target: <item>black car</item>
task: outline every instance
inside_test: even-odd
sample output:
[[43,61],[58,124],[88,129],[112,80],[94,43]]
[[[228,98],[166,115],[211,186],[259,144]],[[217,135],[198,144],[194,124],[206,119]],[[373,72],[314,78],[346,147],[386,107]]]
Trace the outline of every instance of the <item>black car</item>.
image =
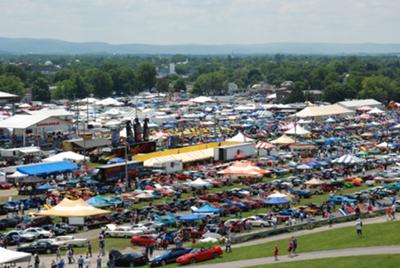
[[78,227],[70,225],[66,223],[61,222],[59,223],[54,224],[55,227],[66,230],[67,233],[76,233],[78,231]]
[[17,250],[18,251],[30,253],[49,254],[54,253],[56,252],[59,246],[55,244],[50,243],[49,241],[45,241],[41,240],[42,241],[36,241],[29,244],[18,247]]
[[61,236],[67,234],[67,231],[65,229],[59,228],[55,225],[51,224],[46,224],[48,225],[44,225],[40,228],[44,228],[43,229],[51,232],[56,236]]
[[108,265],[110,266],[110,262],[111,262],[115,263],[113,267],[132,267],[146,265],[149,261],[147,257],[140,253],[133,252],[133,253],[126,254],[122,254],[122,253],[116,250],[111,250],[109,254],[109,261]]

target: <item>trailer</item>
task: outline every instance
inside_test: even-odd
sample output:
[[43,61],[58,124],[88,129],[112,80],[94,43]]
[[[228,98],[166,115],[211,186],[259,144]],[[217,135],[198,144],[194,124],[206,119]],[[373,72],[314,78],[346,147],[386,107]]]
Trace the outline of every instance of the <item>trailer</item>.
[[256,153],[255,148],[253,143],[239,143],[241,144],[228,145],[215,148],[214,149],[214,160],[219,161],[229,161],[233,160],[238,159],[238,155],[240,158],[244,158],[253,156]]

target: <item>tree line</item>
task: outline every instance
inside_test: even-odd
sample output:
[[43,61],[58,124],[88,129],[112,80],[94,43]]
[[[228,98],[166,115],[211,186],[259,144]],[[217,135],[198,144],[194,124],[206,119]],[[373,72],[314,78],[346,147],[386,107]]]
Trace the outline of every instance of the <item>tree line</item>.
[[[146,90],[156,90],[160,92],[177,92],[186,91],[187,85],[191,85],[191,94],[196,95],[223,95],[228,93],[228,84],[234,82],[245,92],[247,88],[256,83],[263,82],[279,87],[284,80],[295,82],[285,102],[293,102],[309,100],[316,97],[306,93],[317,90],[322,92],[321,100],[331,102],[339,101],[350,98],[374,98],[381,101],[395,100],[400,102],[400,65],[399,58],[394,55],[370,56],[303,56],[281,55],[259,56],[192,56],[188,57],[183,55],[142,57],[136,56],[80,56],[78,61],[74,56],[56,56],[30,55],[28,56],[6,56],[0,57],[0,90],[24,96],[28,87],[32,93],[33,100],[49,101],[53,99],[73,99],[93,96],[101,98],[115,95],[120,96],[133,95]],[[48,74],[43,74],[13,63],[18,62],[38,64],[43,62],[43,57],[62,67],[57,72]],[[157,74],[168,68],[170,62],[176,63],[176,73],[158,78]]]

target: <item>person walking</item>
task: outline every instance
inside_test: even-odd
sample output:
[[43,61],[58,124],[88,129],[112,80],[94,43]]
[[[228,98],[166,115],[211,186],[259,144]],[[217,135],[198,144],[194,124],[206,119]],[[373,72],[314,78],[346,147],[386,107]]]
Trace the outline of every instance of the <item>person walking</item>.
[[82,255],[80,255],[78,259],[78,268],[83,268],[84,260]]
[[360,218],[358,218],[355,225],[356,227],[356,232],[359,238],[360,237],[361,239],[362,235],[362,222]]
[[292,258],[290,257],[292,257],[292,253],[293,247],[292,240],[289,240],[288,249],[288,257]]
[[105,256],[105,242],[104,238],[101,238],[99,241],[100,254],[103,256]]
[[92,257],[92,245],[90,239],[87,243],[87,255],[91,257]]
[[275,245],[274,248],[274,253],[273,251],[275,261],[276,261],[280,260],[278,259],[279,253],[279,249],[277,245]]

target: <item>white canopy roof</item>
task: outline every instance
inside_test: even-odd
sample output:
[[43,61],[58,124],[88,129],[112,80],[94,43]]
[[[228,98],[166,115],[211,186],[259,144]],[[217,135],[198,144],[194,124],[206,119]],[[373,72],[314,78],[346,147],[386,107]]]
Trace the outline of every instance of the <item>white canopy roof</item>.
[[96,102],[96,105],[105,106],[121,106],[124,104],[120,102],[115,99],[111,98],[107,98]]
[[211,183],[203,180],[200,178],[196,179],[196,180],[186,183],[190,186],[196,188],[201,188],[211,186]]
[[366,113],[370,114],[384,114],[385,112],[376,107],[371,110]]
[[70,151],[65,151],[67,152],[62,152],[58,154],[51,156],[47,158],[43,159],[43,162],[57,162],[66,160],[69,161],[79,162],[83,161],[85,157],[83,155]]
[[239,132],[238,134],[233,137],[226,140],[226,141],[233,142],[239,142],[243,143],[248,142],[252,142],[255,140],[250,138],[249,138],[245,136],[242,132]]
[[291,116],[296,116],[300,118],[311,117],[319,117],[326,116],[341,115],[352,114],[355,112],[337,104],[332,104],[334,105],[313,106],[309,106],[298,112],[294,115]]
[[198,96],[200,97],[193,98],[189,100],[190,102],[199,103],[214,102],[215,102],[215,100],[209,97],[203,96]]
[[296,126],[286,131],[285,130],[285,134],[296,135],[305,135],[310,134],[310,132],[299,125],[296,125]]
[[17,262],[29,261],[31,257],[31,255],[30,253],[20,252],[9,250],[2,247],[0,247],[0,264],[4,264],[8,263]]

